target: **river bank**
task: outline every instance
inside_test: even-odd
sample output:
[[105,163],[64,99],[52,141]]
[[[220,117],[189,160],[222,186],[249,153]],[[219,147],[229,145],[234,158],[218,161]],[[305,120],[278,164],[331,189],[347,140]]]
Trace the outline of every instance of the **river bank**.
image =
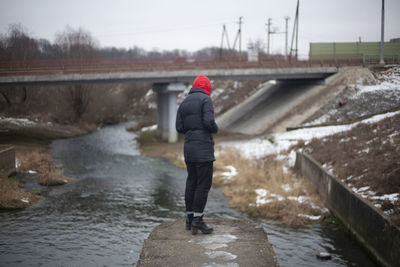
[[62,164],[55,164],[48,153],[50,141],[62,138],[70,138],[87,134],[97,129],[95,125],[82,124],[74,125],[64,125],[48,122],[47,123],[35,121],[28,118],[12,118],[0,117],[0,145],[12,146],[15,151],[15,166],[17,173],[10,177],[4,174],[0,174],[0,209],[23,209],[39,203],[44,197],[48,191],[49,186],[63,185],[77,180],[74,178],[63,176],[63,168]]

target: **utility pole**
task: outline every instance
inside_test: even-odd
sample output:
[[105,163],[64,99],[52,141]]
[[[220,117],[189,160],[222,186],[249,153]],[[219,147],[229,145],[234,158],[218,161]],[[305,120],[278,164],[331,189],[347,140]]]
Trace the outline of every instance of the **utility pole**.
[[298,0],[297,7],[296,15],[297,19],[296,28],[296,50],[295,52],[296,60],[298,60],[298,36],[299,20],[299,0]]
[[239,38],[239,53],[241,53],[242,35],[241,29],[242,19],[244,17],[240,16],[242,17],[239,17],[239,23],[238,21],[239,25],[239,29],[238,34],[240,35]]
[[[293,57],[292,56],[292,52],[295,51],[295,56],[297,61],[298,57],[298,29],[299,11],[299,0],[298,0],[297,5],[295,18],[294,22],[294,26],[292,34],[292,37],[291,46],[289,58]],[[296,36],[296,47],[294,50],[293,48],[294,36]]]
[[239,53],[241,53],[241,41],[242,37],[241,26],[243,17],[241,17],[243,16],[239,17],[239,20],[238,25],[239,23],[239,28],[236,36],[234,41],[232,49],[234,50],[235,49],[237,40],[239,39]]
[[287,16],[284,17],[285,21],[285,56],[287,60],[288,57],[288,20],[291,18]]
[[228,36],[228,32],[227,32],[225,24],[223,24],[223,28],[221,41],[220,52],[220,56],[222,57],[223,48],[224,38],[225,36],[226,38],[226,39],[228,50],[232,49],[230,47],[230,45]]
[[380,59],[379,64],[381,65],[385,65],[384,58],[384,12],[385,14],[384,7],[384,0],[382,0],[382,5],[381,22],[381,34],[380,51]]
[[266,24],[267,26],[267,52],[268,56],[270,53],[270,43],[271,27],[271,18],[268,18],[268,23]]

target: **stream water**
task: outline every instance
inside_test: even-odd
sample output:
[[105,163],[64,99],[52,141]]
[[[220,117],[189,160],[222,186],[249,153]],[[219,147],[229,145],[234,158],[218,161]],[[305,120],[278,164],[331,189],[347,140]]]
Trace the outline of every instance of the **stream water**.
[[[136,143],[134,134],[125,131],[126,123],[107,127],[87,136],[54,141],[51,145],[51,154],[55,161],[64,165],[64,175],[78,178],[77,182],[52,188],[45,199],[39,204],[23,211],[0,211],[0,266],[115,266],[134,265],[138,261],[142,245],[153,228],[163,222],[184,216],[184,202],[183,195],[186,176],[186,171],[175,167],[165,160],[148,158],[141,156]],[[254,221],[263,225],[281,266],[375,266],[365,253],[339,224],[327,223],[297,228],[288,227],[277,223],[254,219],[230,208],[220,189],[212,188],[206,209],[208,217],[217,217],[241,219]],[[327,261],[318,260],[315,255],[318,251],[326,251],[332,254],[332,259]]]

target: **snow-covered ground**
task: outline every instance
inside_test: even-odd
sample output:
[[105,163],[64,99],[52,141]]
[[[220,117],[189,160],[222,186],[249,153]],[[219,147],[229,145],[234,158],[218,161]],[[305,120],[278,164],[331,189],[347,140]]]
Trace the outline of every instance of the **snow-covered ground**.
[[[246,158],[261,158],[273,154],[277,154],[277,155],[286,150],[293,145],[295,145],[301,140],[307,142],[314,138],[320,138],[349,130],[361,123],[372,123],[377,122],[385,118],[399,114],[400,111],[396,111],[388,113],[376,115],[364,120],[346,125],[339,125],[318,127],[297,129],[296,130],[273,134],[263,137],[251,139],[247,141],[233,141],[220,143],[220,146],[225,147],[232,147],[239,150]],[[292,151],[288,157],[291,168],[294,163],[293,157],[295,157],[295,153]],[[277,159],[283,160],[285,158],[281,156],[278,156]]]
[[[373,74],[367,70],[364,70],[363,73],[358,73],[359,78],[352,79],[354,83],[348,84],[344,90],[333,100],[313,115],[303,124],[304,126],[330,123],[351,121],[360,117],[372,115],[378,113],[382,113],[400,106],[400,67],[397,66],[381,72],[377,72]],[[345,105],[339,106],[339,101],[346,101]],[[360,76],[363,75],[364,79]]]
[[16,126],[33,126],[37,124],[37,122],[24,118],[0,117],[0,126],[3,125],[11,125],[9,124]]

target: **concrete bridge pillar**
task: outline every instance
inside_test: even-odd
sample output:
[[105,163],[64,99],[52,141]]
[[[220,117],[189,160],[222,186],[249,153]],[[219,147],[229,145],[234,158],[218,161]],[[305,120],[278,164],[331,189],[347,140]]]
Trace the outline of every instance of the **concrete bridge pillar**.
[[166,140],[171,143],[177,142],[178,136],[175,127],[177,108],[177,98],[178,94],[184,91],[186,87],[183,83],[153,83],[153,89],[157,94],[157,113],[158,117],[157,122],[157,126],[158,132],[162,140]]

